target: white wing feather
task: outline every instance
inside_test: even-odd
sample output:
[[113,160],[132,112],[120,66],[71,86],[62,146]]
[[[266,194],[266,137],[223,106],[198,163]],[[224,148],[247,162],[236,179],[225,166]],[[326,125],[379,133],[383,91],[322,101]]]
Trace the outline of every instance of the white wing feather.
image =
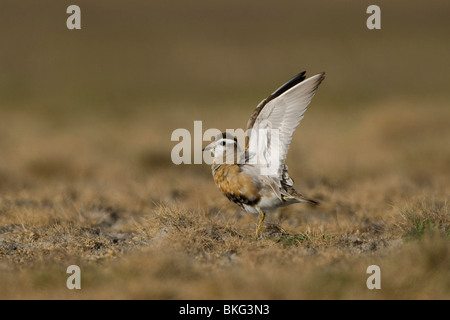
[[[256,165],[260,164],[261,160],[266,161],[274,161],[269,149],[271,144],[269,136],[261,137],[260,134],[255,135],[255,133],[262,132],[268,134],[268,128],[272,129],[278,129],[279,137],[279,157],[278,168],[276,174],[279,179],[283,180],[284,171],[288,171],[285,168],[285,162],[287,154],[292,138],[293,133],[300,122],[319,85],[324,78],[324,74],[322,73],[302,81],[265,104],[254,122],[250,136],[249,145],[250,163],[255,162],[254,156],[259,156]],[[265,139],[269,143],[262,144],[257,142],[257,140],[261,141],[261,138]],[[262,129],[266,129],[266,131],[257,131]]]

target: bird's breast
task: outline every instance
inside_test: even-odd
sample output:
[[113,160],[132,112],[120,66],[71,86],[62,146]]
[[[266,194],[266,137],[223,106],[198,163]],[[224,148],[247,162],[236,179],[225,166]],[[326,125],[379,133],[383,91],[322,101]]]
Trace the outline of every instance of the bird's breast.
[[213,174],[215,183],[228,199],[238,204],[244,209],[244,205],[249,206],[255,205],[260,201],[261,197],[259,193],[259,184],[249,175],[241,170],[239,166],[235,164],[222,164],[219,168],[216,167]]

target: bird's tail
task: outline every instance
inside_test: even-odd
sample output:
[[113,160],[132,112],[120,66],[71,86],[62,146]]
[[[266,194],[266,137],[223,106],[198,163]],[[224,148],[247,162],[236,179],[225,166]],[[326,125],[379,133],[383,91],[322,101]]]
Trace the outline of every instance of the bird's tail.
[[320,205],[320,202],[319,202],[315,200],[306,198],[302,196],[301,198],[297,197],[296,197],[300,202],[304,202],[308,203],[312,205]]
[[285,190],[287,191],[288,195],[286,198],[287,200],[288,198],[292,201],[297,202],[305,202],[312,205],[319,205],[321,204],[317,201],[306,197],[296,191],[293,187],[289,186],[285,186]]

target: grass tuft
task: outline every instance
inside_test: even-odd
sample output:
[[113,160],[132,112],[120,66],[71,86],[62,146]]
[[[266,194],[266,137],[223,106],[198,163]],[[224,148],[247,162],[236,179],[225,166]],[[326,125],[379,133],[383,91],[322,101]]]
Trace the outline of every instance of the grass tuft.
[[446,238],[450,238],[450,209],[447,201],[440,202],[427,200],[419,200],[421,201],[414,202],[408,205],[405,209],[401,210],[401,215],[404,220],[401,226],[404,233],[403,238],[406,240],[415,240],[420,239],[424,236],[430,234],[436,234]]

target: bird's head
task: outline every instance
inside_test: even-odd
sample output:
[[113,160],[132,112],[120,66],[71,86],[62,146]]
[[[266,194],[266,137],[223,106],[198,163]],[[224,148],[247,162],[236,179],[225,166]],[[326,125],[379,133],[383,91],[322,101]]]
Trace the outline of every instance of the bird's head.
[[204,148],[203,147],[203,151],[209,151],[213,153],[214,161],[216,163],[236,163],[237,156],[240,151],[240,148],[238,144],[237,138],[230,134],[225,132],[222,133],[217,135],[212,143],[211,143]]

